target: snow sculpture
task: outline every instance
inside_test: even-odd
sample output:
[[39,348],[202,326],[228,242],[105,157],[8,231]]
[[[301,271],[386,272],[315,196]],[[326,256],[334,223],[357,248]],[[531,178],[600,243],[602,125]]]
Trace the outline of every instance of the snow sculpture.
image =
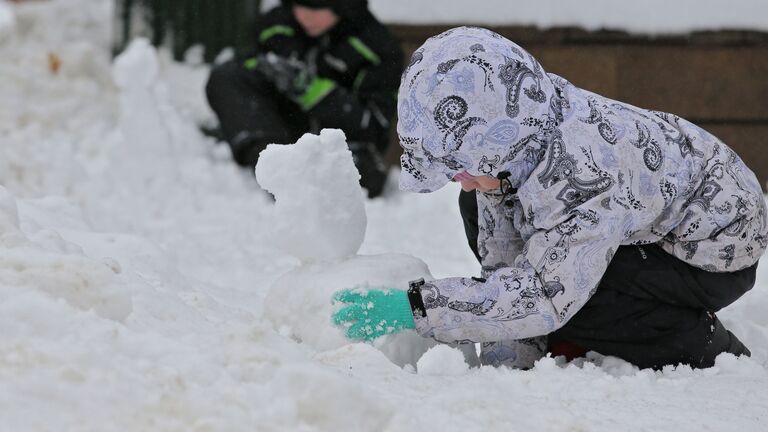
[[354,255],[358,250],[364,238],[367,221],[364,205],[364,198],[358,182],[360,178],[346,144],[346,139],[342,131],[325,129],[319,136],[306,134],[293,145],[270,145],[261,155],[256,170],[257,179],[260,185],[271,192],[276,198],[272,223],[275,246],[305,263],[343,259]]
[[[280,333],[320,351],[332,350],[351,343],[343,336],[343,330],[331,325],[330,315],[335,311],[330,298],[336,290],[354,287],[386,287],[406,289],[408,281],[420,278],[432,279],[427,266],[419,259],[404,254],[390,254],[367,256],[356,255],[365,236],[366,220],[364,195],[359,185],[359,175],[356,170],[343,133],[338,130],[323,130],[319,136],[306,134],[294,145],[270,145],[261,154],[256,169],[257,181],[276,197],[271,220],[274,246],[299,259],[301,264],[274,283],[264,303],[264,315]],[[399,334],[380,338],[374,345],[397,365],[415,365],[418,359],[434,342],[422,338],[411,330]]]
[[172,138],[166,125],[161,107],[166,103],[158,94],[157,82],[159,73],[159,63],[156,50],[152,47],[147,39],[140,38],[133,41],[125,51],[116,58],[113,68],[113,78],[120,91],[120,108],[119,131],[121,135],[111,153],[112,164],[118,172],[116,177],[125,180],[133,180],[145,183],[152,183],[157,179],[156,170],[161,168],[165,172],[175,172],[176,168]]

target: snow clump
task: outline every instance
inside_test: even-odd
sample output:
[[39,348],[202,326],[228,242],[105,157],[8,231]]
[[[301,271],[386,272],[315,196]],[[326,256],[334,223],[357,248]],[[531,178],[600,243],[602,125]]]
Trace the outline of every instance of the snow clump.
[[270,145],[261,154],[256,169],[256,176],[260,185],[273,194],[276,200],[270,224],[274,246],[306,263],[338,260],[355,255],[364,239],[367,222],[364,204],[364,196],[359,184],[360,177],[346,143],[346,137],[341,130],[325,129],[318,135],[306,134],[293,145]]
[[466,373],[469,367],[465,360],[465,354],[461,351],[450,346],[441,344],[431,348],[417,361],[417,370],[419,374],[428,375],[462,375]]
[[[20,296],[63,300],[71,307],[84,311],[92,310],[102,318],[118,321],[126,319],[132,310],[132,299],[122,280],[116,275],[117,271],[105,264],[86,257],[78,246],[65,240],[55,231],[48,229],[41,229],[29,234],[20,229],[18,207],[14,197],[10,195],[4,187],[0,186],[0,304]],[[20,322],[24,322],[37,312],[34,306],[29,306],[26,311],[21,311]]]

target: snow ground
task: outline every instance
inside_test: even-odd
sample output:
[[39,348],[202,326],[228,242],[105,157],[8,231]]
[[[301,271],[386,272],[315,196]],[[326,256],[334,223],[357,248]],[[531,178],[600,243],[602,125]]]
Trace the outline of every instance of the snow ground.
[[[560,431],[588,430],[765,431],[768,420],[768,268],[760,268],[756,288],[720,317],[754,351],[751,360],[722,355],[714,368],[699,371],[680,366],[659,372],[638,369],[611,358],[568,364],[545,358],[531,371],[462,367],[456,351],[443,348],[430,351],[415,364],[399,367],[378,348],[364,344],[297,342],[297,333],[269,316],[273,311],[300,311],[284,323],[323,322],[325,310],[302,307],[292,298],[323,299],[312,289],[327,290],[359,277],[381,284],[417,273],[438,277],[475,274],[479,271],[465,243],[455,201],[458,190],[450,187],[431,195],[402,194],[392,185],[384,198],[364,202],[368,223],[359,256],[327,263],[303,264],[274,246],[274,204],[248,174],[234,167],[227,150],[201,135],[194,125],[211,119],[201,90],[208,71],[203,67],[175,63],[140,44],[113,66],[109,54],[111,3],[105,0],[56,0],[17,5],[0,3],[0,211],[0,431],[206,431],[515,430]],[[62,60],[57,74],[52,72],[53,57]]]

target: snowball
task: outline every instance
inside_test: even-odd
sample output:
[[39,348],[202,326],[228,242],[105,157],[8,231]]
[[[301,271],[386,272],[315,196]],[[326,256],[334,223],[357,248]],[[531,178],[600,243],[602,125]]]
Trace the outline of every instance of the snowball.
[[155,50],[151,45],[148,39],[142,38],[137,38],[131,42],[127,49],[116,58],[114,64],[113,76],[116,84],[123,89],[134,87],[149,87],[156,81],[159,69],[157,54]]
[[319,136],[306,134],[293,145],[270,145],[261,153],[256,169],[256,176],[260,185],[273,194],[276,200],[268,226],[274,246],[306,263],[337,260],[355,255],[363,241],[367,223],[363,193],[359,184],[360,178],[347,145],[344,133],[340,130],[324,129]]
[[[608,374],[615,377],[630,376],[636,375],[639,369],[638,367],[620,358],[612,356],[598,356],[601,357],[600,367]],[[589,356],[589,358],[596,358],[593,356]]]
[[437,345],[426,352],[417,362],[417,370],[419,374],[430,375],[464,375],[468,370],[468,365],[465,361],[465,355],[459,350],[446,345]]

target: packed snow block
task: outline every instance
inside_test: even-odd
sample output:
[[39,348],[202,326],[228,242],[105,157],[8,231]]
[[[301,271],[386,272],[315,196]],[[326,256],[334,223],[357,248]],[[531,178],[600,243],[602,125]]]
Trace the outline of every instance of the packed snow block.
[[[280,333],[319,351],[336,349],[350,343],[344,336],[345,329],[332,325],[331,316],[340,306],[332,304],[331,299],[335,292],[347,288],[382,288],[407,289],[408,281],[421,278],[432,279],[426,264],[417,258],[402,254],[384,254],[386,255],[357,256],[334,263],[303,265],[284,275],[274,283],[264,303],[264,315]],[[413,365],[428,348],[435,345],[434,341],[420,337],[415,331],[408,331],[375,340],[375,345],[394,363],[400,366]]]
[[347,146],[345,134],[337,129],[323,129],[319,136],[307,133],[292,145],[270,145],[261,153],[256,169],[256,176],[260,185],[274,195],[275,203],[269,222],[271,236],[270,241],[274,246],[306,263],[337,260],[355,255],[363,241],[367,223],[363,193],[359,185],[360,177]]

